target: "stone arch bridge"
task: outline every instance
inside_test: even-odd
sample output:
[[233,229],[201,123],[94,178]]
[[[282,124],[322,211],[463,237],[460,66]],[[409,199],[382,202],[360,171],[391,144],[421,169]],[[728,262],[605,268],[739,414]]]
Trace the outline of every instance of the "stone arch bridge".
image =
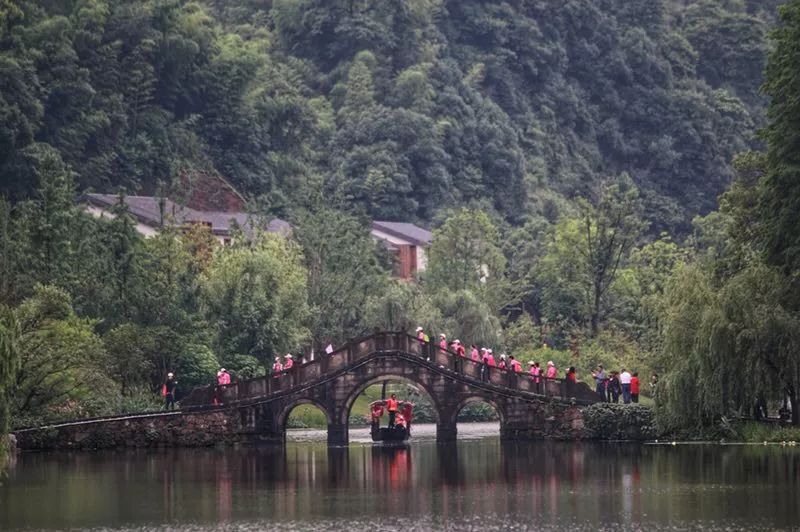
[[[196,446],[224,443],[284,442],[288,415],[299,404],[313,404],[327,417],[329,445],[348,444],[348,423],[351,409],[357,397],[370,385],[388,380],[407,382],[428,395],[435,409],[438,441],[451,441],[457,438],[456,418],[461,409],[470,402],[483,401],[493,406],[499,415],[501,438],[511,440],[552,438],[567,439],[580,438],[583,433],[581,407],[601,400],[585,383],[571,383],[561,379],[542,379],[537,383],[526,373],[518,374],[496,368],[488,368],[488,376],[481,376],[482,364],[441,350],[433,344],[420,342],[406,333],[379,333],[350,343],[330,355],[325,354],[280,374],[243,381],[222,387],[212,386],[195,389],[181,401],[181,411],[150,413],[93,419],[14,431],[19,449],[84,448],[161,445]],[[215,396],[223,406],[214,406]]]

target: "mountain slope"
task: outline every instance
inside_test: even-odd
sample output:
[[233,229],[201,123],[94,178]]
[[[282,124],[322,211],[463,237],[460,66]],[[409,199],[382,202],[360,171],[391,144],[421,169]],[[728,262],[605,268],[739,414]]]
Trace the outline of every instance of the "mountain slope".
[[492,209],[514,224],[531,215],[553,219],[570,204],[562,199],[591,193],[599,181],[623,172],[630,173],[642,192],[653,228],[684,232],[693,216],[711,209],[731,177],[731,156],[753,145],[755,129],[763,123],[763,100],[758,93],[769,25],[775,2],[642,0],[494,1],[464,0],[259,0],[190,2],[183,0],[70,0],[21,2],[0,8],[0,189],[15,198],[27,195],[34,181],[33,142],[51,143],[75,170],[81,187],[107,191],[120,186],[149,193],[188,170],[215,169],[274,214],[321,198],[381,218],[429,222],[443,209],[464,202]]

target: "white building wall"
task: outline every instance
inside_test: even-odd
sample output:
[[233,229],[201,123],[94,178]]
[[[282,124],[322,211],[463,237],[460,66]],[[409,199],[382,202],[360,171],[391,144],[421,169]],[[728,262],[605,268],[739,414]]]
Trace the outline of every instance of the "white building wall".
[[419,272],[424,272],[427,267],[427,256],[426,249],[422,246],[416,246],[417,256],[417,268]]
[[401,245],[410,245],[411,243],[401,238],[383,232],[375,229],[372,229],[371,233],[373,237],[383,241],[387,241],[392,244]]
[[373,228],[371,231],[371,235],[375,238],[384,241],[397,245],[416,245],[417,261],[417,271],[421,272],[425,271],[427,264],[427,256],[425,248],[423,246],[414,244],[409,241]]
[[[97,218],[105,218],[112,219],[116,217],[116,215],[108,210],[89,204],[84,205],[84,211]],[[147,238],[152,237],[158,234],[158,229],[137,221],[135,227],[137,232]]]

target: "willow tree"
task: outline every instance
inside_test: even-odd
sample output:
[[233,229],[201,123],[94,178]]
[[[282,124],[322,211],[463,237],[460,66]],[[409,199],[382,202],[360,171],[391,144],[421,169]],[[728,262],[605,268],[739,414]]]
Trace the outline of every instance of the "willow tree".
[[665,429],[694,428],[711,426],[728,416],[749,415],[759,400],[777,403],[787,395],[792,404],[793,422],[798,425],[797,389],[800,384],[800,359],[796,356],[800,345],[800,321],[795,313],[786,306],[786,281],[778,271],[763,264],[753,264],[720,284],[703,266],[693,265],[680,268],[667,287],[662,325],[663,345],[660,362],[668,371],[659,386],[659,420]]

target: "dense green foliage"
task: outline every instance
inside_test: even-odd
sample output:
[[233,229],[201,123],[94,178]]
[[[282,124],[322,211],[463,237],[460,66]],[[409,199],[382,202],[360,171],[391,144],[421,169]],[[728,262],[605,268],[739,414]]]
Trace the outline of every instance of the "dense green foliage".
[[797,167],[798,155],[796,124],[800,114],[800,88],[795,77],[800,64],[800,2],[793,0],[780,9],[782,25],[773,35],[775,46],[769,58],[764,91],[770,97],[769,122],[763,134],[767,144],[766,154],[745,154],[737,160],[738,179],[721,199],[719,211],[697,221],[697,261],[678,270],[669,282],[663,304],[663,335],[662,364],[670,370],[659,394],[659,420],[665,428],[676,429],[718,425],[733,416],[759,415],[790,405],[793,424],[800,424],[800,301],[797,284],[800,181]]
[[[800,191],[796,158],[800,56],[800,2],[788,2],[767,67],[768,34],[779,0],[497,0],[272,0],[24,0],[0,3],[0,240],[0,365],[0,407],[7,403],[15,423],[153,407],[165,372],[176,371],[182,388],[209,382],[222,364],[238,378],[264,374],[275,356],[341,342],[374,329],[445,331],[449,338],[505,350],[523,360],[577,367],[583,381],[598,362],[639,371],[645,392],[651,370],[666,374],[659,384],[658,420],[667,430],[716,424],[726,416],[750,412],[756,401],[775,410],[786,393],[795,406],[800,383],[797,280]],[[215,171],[227,178],[249,199],[254,214],[287,218],[295,229],[289,238],[258,234],[221,249],[203,227],[165,229],[154,238],[142,239],[121,203],[112,219],[92,219],[73,204],[76,193],[86,190],[166,193],[180,202],[183,180]],[[388,256],[368,235],[369,219],[410,221],[435,229],[426,273],[415,284],[391,281]],[[766,65],[765,94],[758,93]]]
[[709,209],[731,178],[731,156],[752,144],[763,103],[757,92],[764,61],[765,35],[778,0],[630,0],[510,1],[446,0],[359,1],[281,0],[262,2],[199,0],[71,0],[58,2],[26,0],[0,6],[0,190],[17,198],[28,196],[35,185],[30,151],[37,142],[53,146],[76,174],[80,190],[90,186],[105,191],[118,186],[147,191],[194,172],[217,170],[276,214],[324,194],[373,217],[428,221],[452,203],[477,204],[517,224],[534,215],[552,218],[567,207],[562,199],[584,194],[601,177],[628,172],[639,187],[652,228],[687,230],[692,216]]
[[[10,402],[13,395],[12,389],[15,383],[19,365],[19,348],[18,344],[19,332],[19,327],[13,312],[4,307],[0,309],[0,437],[6,434],[10,423]],[[2,458],[4,443],[0,441],[0,458]]]
[[217,351],[226,358],[242,355],[255,357],[266,367],[270,366],[274,357],[282,355],[301,344],[309,334],[303,325],[308,314],[306,280],[300,249],[292,242],[276,235],[265,234],[244,246],[238,247],[216,254],[199,281],[205,315],[216,331]]

